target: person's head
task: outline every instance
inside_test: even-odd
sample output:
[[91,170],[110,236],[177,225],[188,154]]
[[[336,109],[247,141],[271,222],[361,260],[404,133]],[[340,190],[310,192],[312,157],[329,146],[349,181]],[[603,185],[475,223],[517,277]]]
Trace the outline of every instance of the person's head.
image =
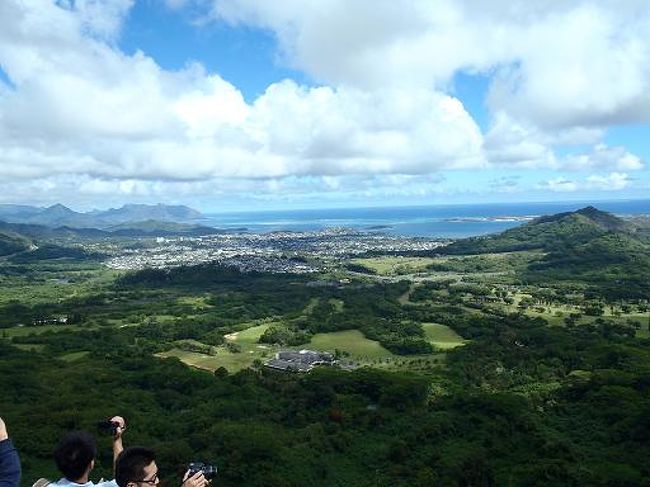
[[121,487],[152,487],[158,484],[158,468],[155,462],[155,455],[152,450],[142,447],[130,447],[121,452],[117,459],[115,469],[115,481]]
[[54,457],[57,467],[66,479],[73,481],[81,479],[91,471],[94,466],[94,462],[97,452],[96,444],[94,439],[90,434],[82,432],[74,432],[69,434],[60,441],[54,452]]

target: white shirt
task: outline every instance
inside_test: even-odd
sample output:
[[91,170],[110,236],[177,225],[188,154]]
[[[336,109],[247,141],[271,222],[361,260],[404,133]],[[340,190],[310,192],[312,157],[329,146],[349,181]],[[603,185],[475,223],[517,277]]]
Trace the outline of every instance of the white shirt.
[[116,480],[105,481],[101,481],[97,483],[90,481],[82,484],[80,483],[73,482],[65,478],[61,478],[59,481],[51,483],[50,486],[61,487],[119,487],[115,481]]

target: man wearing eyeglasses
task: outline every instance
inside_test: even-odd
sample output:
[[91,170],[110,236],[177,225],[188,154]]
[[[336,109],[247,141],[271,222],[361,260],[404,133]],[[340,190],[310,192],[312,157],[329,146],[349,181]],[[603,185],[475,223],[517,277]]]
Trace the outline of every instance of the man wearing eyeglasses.
[[[132,447],[123,451],[117,458],[115,470],[115,481],[119,487],[152,487],[157,485],[160,481],[158,474],[158,467],[155,460],[155,455],[153,451],[147,448],[141,447]],[[188,471],[182,484],[182,487],[206,487],[209,483],[205,478],[202,472],[198,472],[190,477]]]
[[[67,435],[59,444],[55,450],[54,457],[58,468],[64,476],[59,481],[49,484],[53,487],[118,487],[114,480],[96,483],[89,480],[90,473],[94,468],[97,451],[95,440],[90,434],[83,432],[75,432]],[[114,465],[119,454],[123,451],[122,436],[125,429],[125,420],[118,415],[109,420],[115,425],[113,441],[113,451]]]

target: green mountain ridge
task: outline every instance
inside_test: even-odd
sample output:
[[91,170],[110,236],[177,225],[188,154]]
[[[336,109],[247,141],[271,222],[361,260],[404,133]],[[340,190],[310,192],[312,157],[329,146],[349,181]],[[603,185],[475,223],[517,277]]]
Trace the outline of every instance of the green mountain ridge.
[[521,226],[496,234],[459,240],[442,249],[440,253],[455,255],[472,254],[495,253],[528,250],[540,250],[551,251],[568,246],[582,244],[611,232],[619,232],[633,235],[636,229],[634,225],[612,214],[598,210],[590,206],[577,211],[539,217]]
[[115,237],[196,236],[222,233],[225,231],[206,226],[155,220],[147,220],[138,222],[128,222],[114,225],[103,230],[95,228],[76,228],[67,226],[53,227],[38,224],[10,223],[0,221],[0,234],[20,240],[24,240],[31,244],[32,241],[40,242],[51,239],[87,239]]
[[520,277],[528,282],[550,282],[571,281],[583,283],[612,298],[620,297],[650,298],[650,241],[634,223],[590,206],[577,211],[540,217],[526,224],[498,234],[461,240],[442,249],[441,253],[451,255],[471,255],[535,250],[546,253],[541,259],[530,261]]
[[112,234],[122,236],[160,236],[183,235],[193,236],[204,235],[209,235],[217,233],[221,233],[221,231],[212,227],[182,223],[149,219],[144,221],[123,223],[111,226],[104,230]]

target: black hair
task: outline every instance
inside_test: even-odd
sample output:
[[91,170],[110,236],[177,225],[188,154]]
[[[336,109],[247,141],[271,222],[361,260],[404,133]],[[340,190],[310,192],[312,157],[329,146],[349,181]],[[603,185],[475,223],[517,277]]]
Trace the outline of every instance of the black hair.
[[136,482],[143,479],[145,474],[144,469],[155,460],[155,453],[148,448],[135,446],[126,449],[120,453],[116,461],[115,472],[115,480],[119,487],[126,487],[129,482]]
[[94,439],[90,434],[83,432],[73,432],[64,437],[57,446],[54,452],[54,458],[57,466],[66,479],[76,481],[82,477],[97,454],[97,447]]

